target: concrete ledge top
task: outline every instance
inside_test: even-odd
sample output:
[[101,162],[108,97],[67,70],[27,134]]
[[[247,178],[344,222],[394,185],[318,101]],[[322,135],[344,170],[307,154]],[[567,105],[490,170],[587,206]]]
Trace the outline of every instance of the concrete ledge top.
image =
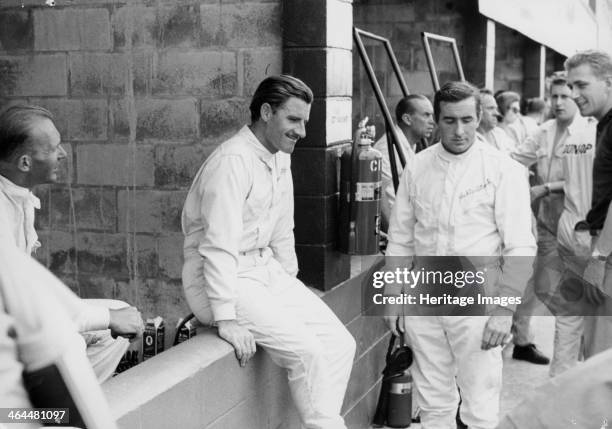
[[220,339],[212,329],[206,328],[199,328],[196,336],[149,359],[107,381],[102,387],[114,415],[117,419],[139,408],[164,392],[172,388],[218,360],[234,352],[230,344]]

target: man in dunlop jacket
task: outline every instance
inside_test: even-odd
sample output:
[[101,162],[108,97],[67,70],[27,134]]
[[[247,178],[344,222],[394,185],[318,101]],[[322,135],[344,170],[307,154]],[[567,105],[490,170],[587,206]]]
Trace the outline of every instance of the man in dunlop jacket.
[[[386,261],[386,270],[408,269],[419,275],[419,286],[394,283],[385,286],[386,295],[412,294],[415,304],[387,307],[385,321],[395,334],[403,333],[414,354],[414,363],[411,367],[423,429],[454,427],[460,389],[462,399],[460,417],[468,427],[491,429],[498,423],[499,397],[502,384],[502,363],[501,346],[511,340],[512,315],[531,273],[536,247],[531,228],[529,189],[523,166],[475,137],[481,114],[478,89],[466,82],[448,82],[435,94],[434,113],[440,131],[441,141],[416,155],[413,169],[403,174],[391,216]],[[483,309],[482,316],[459,314],[453,309],[462,297],[456,295],[458,289],[465,291],[476,310]],[[419,316],[423,311],[431,317]],[[430,273],[435,280],[429,284]]]

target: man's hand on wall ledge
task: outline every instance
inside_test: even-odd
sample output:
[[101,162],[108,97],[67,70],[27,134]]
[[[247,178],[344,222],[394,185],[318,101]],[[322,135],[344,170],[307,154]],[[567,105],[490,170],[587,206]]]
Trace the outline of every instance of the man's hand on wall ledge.
[[140,312],[134,307],[125,307],[127,308],[115,309],[109,309],[110,320],[109,324],[109,328],[113,337],[122,336],[133,338],[142,336],[144,329],[144,323]]
[[247,363],[254,355],[256,351],[256,344],[253,335],[247,328],[240,326],[236,320],[224,320],[216,322],[218,329],[218,335],[223,339],[228,342],[234,347],[237,359],[239,360],[241,366],[244,367]]

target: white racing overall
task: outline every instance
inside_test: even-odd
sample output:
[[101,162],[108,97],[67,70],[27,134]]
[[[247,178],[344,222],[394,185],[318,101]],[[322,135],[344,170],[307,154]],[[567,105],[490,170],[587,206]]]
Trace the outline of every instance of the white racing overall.
[[[449,154],[440,143],[416,154],[413,170],[404,172],[392,214],[387,251],[387,256],[415,256],[418,264],[418,256],[478,256],[502,258],[507,266],[520,262],[519,256],[534,256],[536,249],[535,240],[531,231],[531,214],[529,200],[529,190],[523,167],[501,152],[478,139],[467,152],[457,155]],[[446,429],[453,427],[458,400],[457,384],[461,392],[461,419],[471,428],[494,428],[498,421],[499,401],[502,379],[502,359],[500,347],[481,351],[483,332],[488,316],[410,316],[405,318],[407,340],[415,355],[415,360],[411,369],[421,410],[421,421],[424,429]],[[520,296],[531,273],[531,264],[523,264],[521,269],[510,270],[501,277],[499,269],[488,270],[486,286],[489,295]]]
[[204,323],[226,320],[236,320],[253,334],[257,344],[268,352],[275,363],[288,370],[289,386],[303,424],[307,428],[335,429],[345,428],[340,412],[355,352],[355,341],[331,310],[312,292],[295,277],[298,271],[293,232],[293,189],[289,155],[279,152],[272,155],[245,125],[236,135],[216,149],[199,170],[188,194],[182,214],[182,227],[185,234],[183,284],[188,304],[198,319]]

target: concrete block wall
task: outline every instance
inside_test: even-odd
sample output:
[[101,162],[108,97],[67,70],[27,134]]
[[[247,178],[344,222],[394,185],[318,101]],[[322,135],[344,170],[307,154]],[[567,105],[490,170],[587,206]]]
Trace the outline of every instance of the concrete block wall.
[[0,108],[23,101],[48,107],[54,114],[68,154],[60,184],[36,189],[43,204],[36,221],[43,246],[36,256],[82,296],[124,299],[139,307],[146,318],[161,315],[169,322],[168,342],[177,319],[188,312],[180,283],[182,260],[181,208],[189,185],[197,169],[217,145],[248,121],[248,103],[256,84],[267,75],[282,72],[281,0],[257,0],[236,2],[232,0],[168,0],[157,2],[142,0],[58,0],[53,8],[44,6],[44,0],[3,0],[0,4]]
[[351,108],[352,82],[351,58],[352,40],[353,8],[350,0],[292,0],[283,2],[283,70],[304,80],[313,89],[314,99],[306,138],[299,142],[292,156],[292,170],[294,179],[296,252],[300,263],[299,278],[307,284],[326,291],[348,278],[350,274],[350,258],[337,251],[337,209],[338,189],[336,163],[338,156],[352,138]]

